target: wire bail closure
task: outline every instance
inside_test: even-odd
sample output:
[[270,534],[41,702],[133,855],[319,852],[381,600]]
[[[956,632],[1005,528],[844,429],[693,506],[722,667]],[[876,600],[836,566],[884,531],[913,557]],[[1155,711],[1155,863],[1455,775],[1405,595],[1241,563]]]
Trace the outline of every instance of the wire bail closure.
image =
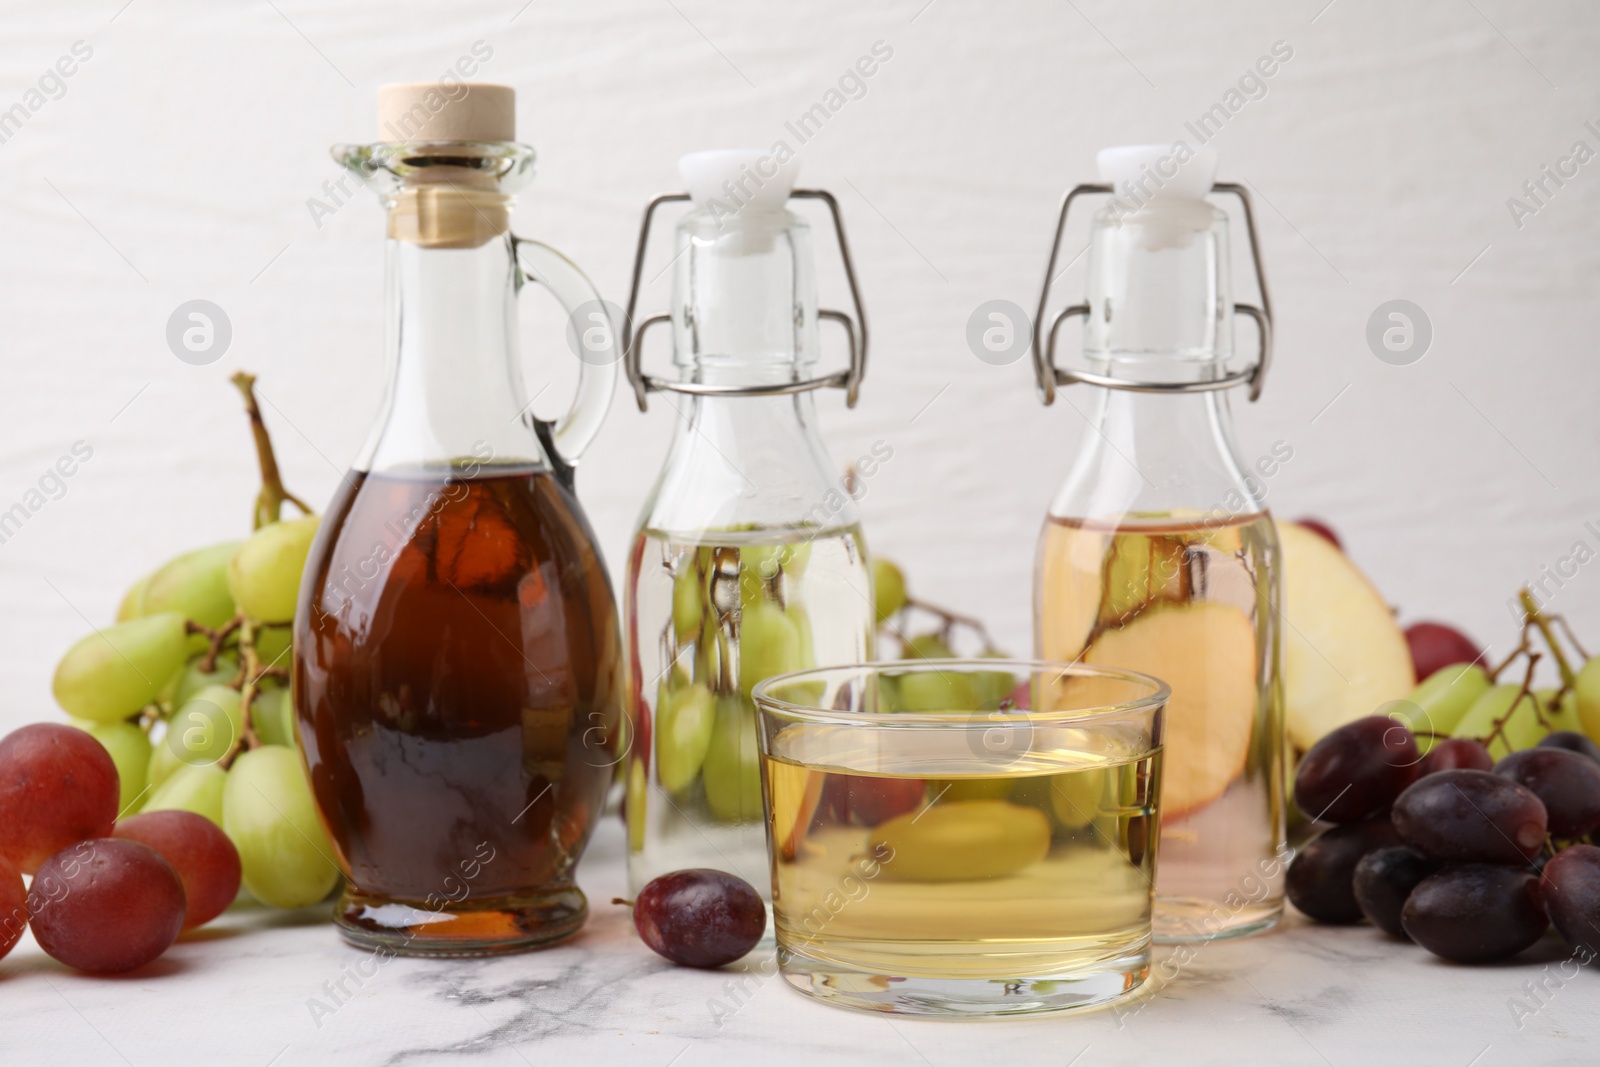
[[1215,182],[1210,192],[1235,195],[1241,203],[1261,305],[1234,303],[1234,313],[1249,316],[1257,325],[1260,341],[1259,354],[1255,364],[1212,380],[1189,382],[1156,382],[1117,378],[1083,371],[1061,369],[1056,364],[1056,339],[1062,325],[1071,318],[1089,315],[1090,307],[1085,302],[1068,306],[1056,314],[1043,334],[1036,326],[1044,321],[1068,215],[1074,200],[1081,195],[1112,195],[1115,189],[1108,183],[1080,183],[1064,196],[1040,295],[1031,350],[1041,401],[1048,406],[1054,402],[1057,387],[1078,383],[1142,392],[1161,393],[1189,393],[1215,391],[1249,383],[1249,401],[1258,400],[1271,361],[1273,342],[1273,314],[1248,190],[1242,184]]
[[848,336],[850,355],[849,369],[818,377],[791,382],[755,386],[717,385],[674,381],[644,374],[642,363],[643,339],[651,326],[672,322],[671,313],[655,314],[633,327],[641,286],[641,281],[654,213],[662,204],[691,200],[688,192],[659,194],[649,202],[642,219],[627,308],[623,324],[624,367],[641,411],[646,411],[648,392],[667,391],[704,396],[767,396],[795,394],[826,387],[845,389],[847,407],[855,407],[867,365],[868,329],[853,263],[837,199],[824,189],[793,189],[789,198],[821,200],[830,212],[855,312],[854,320],[847,312],[818,308],[818,319],[840,323]]

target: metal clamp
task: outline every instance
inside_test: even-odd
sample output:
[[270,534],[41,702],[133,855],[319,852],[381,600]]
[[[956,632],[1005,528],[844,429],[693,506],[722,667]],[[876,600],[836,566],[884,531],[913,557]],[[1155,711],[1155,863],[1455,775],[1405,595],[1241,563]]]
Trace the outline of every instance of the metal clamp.
[[849,341],[850,360],[848,369],[823,376],[791,382],[751,386],[719,386],[673,381],[644,374],[642,363],[643,338],[651,326],[672,322],[671,314],[656,314],[633,326],[653,216],[659,205],[692,199],[688,193],[668,193],[655,196],[645,209],[638,241],[629,298],[623,325],[624,367],[641,412],[647,410],[647,393],[655,391],[669,391],[701,396],[765,396],[795,394],[825,387],[844,388],[848,407],[855,407],[866,369],[868,350],[868,331],[857,280],[837,200],[830,192],[820,189],[792,189],[791,198],[824,201],[831,215],[855,312],[854,320],[847,312],[819,308],[818,319],[840,323]]
[[[1057,386],[1083,383],[1142,392],[1163,393],[1185,393],[1215,391],[1249,383],[1249,400],[1258,400],[1271,362],[1273,339],[1273,316],[1248,189],[1237,183],[1215,183],[1211,192],[1236,195],[1242,206],[1261,306],[1236,302],[1233,313],[1249,316],[1257,325],[1260,341],[1260,354],[1253,365],[1211,380],[1188,382],[1153,382],[1116,378],[1082,371],[1064,370],[1056,366],[1055,352],[1058,330],[1069,319],[1090,314],[1089,305],[1079,303],[1059,311],[1045,331],[1035,329],[1031,349],[1040,397],[1046,406],[1054,401]],[[1035,319],[1036,325],[1044,320],[1069,211],[1074,199],[1081,195],[1114,193],[1112,186],[1101,182],[1076,185],[1063,199]]]

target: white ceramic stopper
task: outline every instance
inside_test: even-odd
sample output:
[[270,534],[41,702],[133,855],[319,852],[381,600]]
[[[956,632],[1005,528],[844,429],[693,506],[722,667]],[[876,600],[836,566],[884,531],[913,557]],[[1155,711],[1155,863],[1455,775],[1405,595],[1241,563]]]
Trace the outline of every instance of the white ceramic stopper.
[[1192,149],[1186,162],[1179,162],[1180,153],[1175,151],[1173,145],[1146,145],[1111,146],[1098,152],[1097,165],[1102,180],[1112,185],[1116,195],[1142,202],[1153,200],[1200,201],[1208,195],[1214,183],[1218,160],[1216,151],[1208,148]]
[[695,204],[703,208],[711,207],[710,201],[716,200],[721,210],[776,211],[782,209],[792,192],[799,168],[798,159],[792,157],[782,164],[770,151],[750,149],[718,149],[686,154],[679,159],[679,172]]

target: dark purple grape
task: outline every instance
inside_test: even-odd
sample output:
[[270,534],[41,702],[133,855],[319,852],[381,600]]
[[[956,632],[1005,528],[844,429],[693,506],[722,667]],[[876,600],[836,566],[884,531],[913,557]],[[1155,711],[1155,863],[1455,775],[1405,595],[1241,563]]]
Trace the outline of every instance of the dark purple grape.
[[1423,880],[1411,893],[1402,911],[1402,928],[1416,943],[1437,955],[1461,963],[1487,962],[1509,958],[1537,942],[1550,924],[1540,902],[1539,879],[1525,868],[1475,863],[1445,868]]
[[1568,942],[1592,955],[1600,954],[1600,849],[1592,845],[1576,845],[1563,849],[1546,863],[1540,882],[1541,898],[1551,922]]
[[691,869],[672,872],[655,878],[644,887],[634,904],[634,922],[643,941],[654,951],[677,964],[705,968],[716,968],[744,957],[764,934],[766,920],[765,905],[754,889],[740,877],[712,869]]
[[1547,812],[1549,833],[1557,838],[1570,839],[1584,836],[1600,826],[1600,765],[1575,752],[1559,748],[1533,748],[1510,753],[1495,766],[1494,773],[1518,783],[1539,797]]
[[1394,936],[1406,937],[1401,921],[1402,909],[1412,890],[1422,881],[1440,869],[1439,863],[1406,846],[1398,845],[1374,850],[1366,854],[1357,864],[1353,878],[1353,892],[1361,911],[1374,925]]
[[1372,850],[1400,844],[1399,838],[1388,818],[1381,817],[1364,822],[1332,826],[1301,849],[1290,863],[1286,879],[1286,892],[1293,905],[1309,917],[1323,923],[1340,924],[1360,922],[1363,912],[1353,892],[1353,875],[1360,860]]
[[1494,759],[1480,742],[1469,738],[1450,738],[1439,741],[1424,757],[1419,768],[1419,778],[1445,770],[1460,769],[1493,770]]
[[1555,731],[1539,741],[1537,747],[1563,749],[1579,753],[1600,764],[1600,746],[1585,735],[1576,731]]
[[1418,755],[1414,737],[1404,725],[1384,716],[1368,716],[1334,730],[1314,744],[1297,766],[1293,796],[1302,813],[1313,819],[1342,823],[1357,822],[1386,810],[1418,774]]
[[1505,777],[1476,769],[1446,770],[1421,779],[1407,789],[1394,804],[1392,820],[1404,843],[1441,862],[1525,864],[1539,853],[1546,836],[1547,814],[1542,802],[1531,791]]

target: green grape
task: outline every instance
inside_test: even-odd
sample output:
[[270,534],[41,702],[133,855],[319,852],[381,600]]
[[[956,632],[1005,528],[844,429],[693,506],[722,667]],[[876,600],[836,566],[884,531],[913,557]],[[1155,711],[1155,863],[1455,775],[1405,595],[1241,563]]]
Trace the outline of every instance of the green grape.
[[1089,826],[1099,814],[1108,774],[1076,771],[1050,776],[1050,793],[1051,809],[1058,820],[1068,828],[1080,829]]
[[87,732],[98,740],[110,755],[116,767],[120,782],[119,818],[135,813],[139,809],[134,805],[143,800],[147,785],[147,774],[152,752],[152,745],[145,730],[135,723],[125,721],[113,723],[87,725]]
[[288,668],[292,662],[292,628],[285,626],[272,626],[258,629],[254,636],[256,654],[262,667],[277,667]]
[[1533,747],[1547,732],[1540,722],[1531,696],[1525,694],[1518,700],[1521,687],[1514,684],[1494,685],[1479,697],[1450,735],[1483,740],[1490,734],[1496,721],[1509,715],[1501,732],[1487,744],[1488,751],[1497,761],[1515,750]]
[[1560,731],[1570,731],[1583,732],[1578,713],[1576,693],[1569,691],[1557,698],[1559,690],[1551,688],[1535,690],[1533,695],[1540,712],[1548,727],[1546,733]]
[[705,685],[696,684],[677,690],[663,688],[658,698],[655,728],[657,775],[662,786],[670,793],[679,794],[692,784],[706,759],[711,744],[717,713],[715,697]]
[[163,741],[153,745],[146,773],[146,783],[153,791],[160,786],[179,768],[185,765],[175,749],[167,744]]
[[154,787],[141,811],[183,810],[204,816],[223,827],[224,791],[229,774],[214,764],[179,764],[159,786]]
[[279,908],[300,908],[323,901],[341,876],[332,859],[332,847],[318,815],[298,753],[283,746],[264,746],[241,754],[226,777],[223,799],[223,828],[239,851],[244,887],[260,902]]
[[962,672],[930,669],[903,673],[898,679],[899,701],[902,710],[921,712],[971,712],[979,709],[978,698],[972,678]]
[[187,702],[202,690],[210,686],[230,684],[238,677],[239,671],[236,653],[224,652],[218,655],[212,671],[208,672],[200,670],[204,657],[197,657],[191,660],[177,676],[167,701],[171,707],[176,708]]
[[134,583],[127,591],[119,604],[114,621],[123,622],[140,617],[143,613],[142,607],[146,587],[153,575],[147,574]]
[[708,805],[715,819],[726,822],[744,822],[760,820],[763,816],[755,710],[751,705],[735,696],[718,699],[712,737],[703,762],[702,775]]
[[748,699],[755,684],[762,679],[800,669],[800,636],[796,626],[783,609],[771,602],[763,601],[751,605],[743,611],[739,630],[739,681],[742,694]]
[[[188,619],[214,630],[234,618],[235,604],[228,588],[228,566],[242,542],[230,541],[187,552],[167,562],[146,580],[140,611],[141,615],[171,610]],[[205,637],[195,634],[195,639],[204,647]]]
[[[975,707],[980,710],[991,711],[998,710],[1016,687],[1018,681],[1011,673],[1003,671],[975,671],[968,675],[976,702]],[[1002,652],[986,652],[980,658],[1002,659],[1007,658]]]
[[676,639],[681,643],[688,643],[699,633],[704,612],[703,600],[704,594],[704,583],[702,574],[697,567],[691,567],[675,577],[673,588],[673,622]]
[[312,541],[317,531],[319,520],[315,515],[277,522],[257,530],[238,550],[230,560],[227,573],[229,590],[239,609],[248,617],[266,622],[287,622],[293,618],[298,598],[301,577]]
[[943,659],[954,658],[954,652],[945,640],[937,634],[927,633],[908,638],[902,659]]
[[1600,744],[1600,656],[1588,659],[1577,674],[1574,691],[1578,719],[1582,725],[1582,732]]
[[296,746],[292,705],[287,690],[281,688],[256,692],[251,704],[251,722],[257,737],[263,744],[287,746]]
[[72,717],[102,724],[127,719],[158,698],[170,678],[183,667],[188,651],[184,619],[176,613],[166,612],[115,624],[80,640],[68,650],[56,667],[52,688],[58,704]]
[[901,610],[907,602],[907,592],[904,574],[899,567],[887,559],[872,559],[871,569],[876,619],[879,625]]
[[644,849],[647,829],[647,772],[643,759],[629,759],[628,780],[624,805],[624,812],[630,851],[639,852]]
[[200,690],[176,709],[169,720],[163,746],[172,750],[181,763],[193,765],[215,763],[229,753],[244,730],[240,693],[226,686],[212,685]]
[[809,540],[799,542],[746,546],[740,549],[740,570],[762,581],[769,581],[782,574],[795,579],[803,573],[811,555],[812,544]]
[[979,800],[936,803],[919,812],[899,815],[872,830],[872,848],[883,844],[892,849],[893,860],[883,866],[890,878],[924,882],[979,881],[1010,876],[1044,859],[1050,848],[1051,825],[1043,811],[1002,800]]
[[[1413,689],[1406,699],[1394,702],[1384,711],[1402,721],[1414,731],[1430,731],[1441,736],[1450,736],[1474,704],[1489,690],[1492,683],[1483,667],[1474,664],[1458,663],[1440,668]],[[1424,732],[1419,732],[1416,737],[1419,753],[1426,754],[1438,740]]]

